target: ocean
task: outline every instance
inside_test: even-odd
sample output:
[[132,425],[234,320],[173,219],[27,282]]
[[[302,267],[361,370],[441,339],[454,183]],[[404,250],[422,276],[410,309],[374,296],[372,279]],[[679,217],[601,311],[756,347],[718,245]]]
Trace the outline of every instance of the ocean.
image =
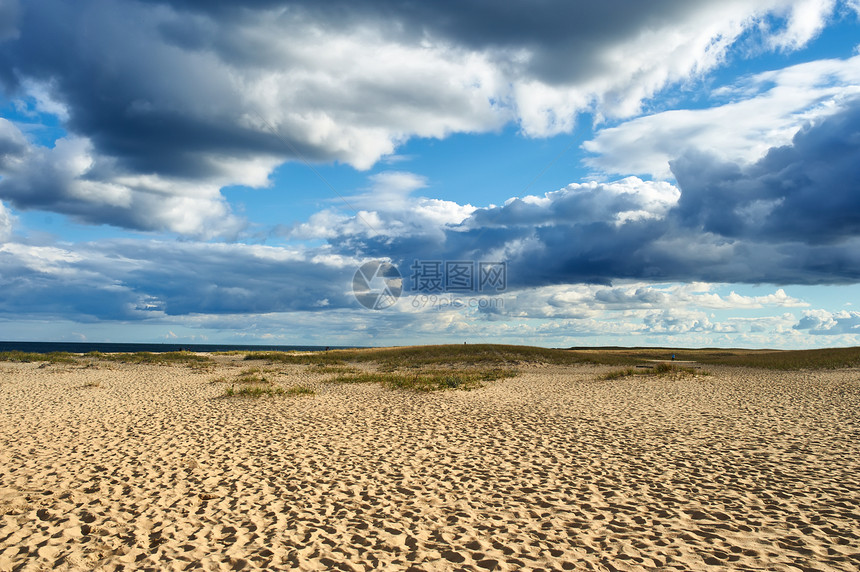
[[0,341],[0,351],[20,351],[38,353],[63,352],[78,353],[87,353],[93,351],[108,353],[123,353],[146,352],[159,353],[185,350],[195,352],[235,351],[323,351],[327,349],[347,349],[355,346],[311,346],[289,345],[247,345],[225,344],[187,344],[159,343],[111,343],[89,342],[34,342]]

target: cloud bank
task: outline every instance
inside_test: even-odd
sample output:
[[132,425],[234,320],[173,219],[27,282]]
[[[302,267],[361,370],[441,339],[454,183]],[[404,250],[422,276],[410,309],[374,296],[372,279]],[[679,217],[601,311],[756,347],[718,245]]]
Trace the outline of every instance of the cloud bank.
[[[582,283],[609,285],[616,281],[808,284],[854,283],[860,280],[860,167],[860,100],[798,132],[790,145],[774,148],[753,165],[731,163],[694,150],[671,163],[679,184],[630,178],[610,183],[581,183],[539,196],[516,197],[499,206],[481,208],[417,196],[425,181],[405,171],[374,174],[366,191],[348,198],[361,209],[354,215],[332,207],[311,217],[306,223],[281,231],[290,238],[324,240],[322,246],[281,246],[140,240],[46,246],[9,242],[0,248],[0,277],[4,294],[2,312],[11,314],[26,307],[37,313],[68,307],[83,316],[128,319],[160,315],[296,311],[355,306],[348,288],[353,272],[364,259],[384,258],[406,270],[414,259],[507,261],[509,289],[516,290]],[[646,290],[638,294],[598,290],[594,300],[640,307],[658,293]],[[11,237],[12,217],[4,207],[0,211],[0,229],[7,240]],[[8,129],[6,147],[27,146]],[[699,305],[717,308],[706,300],[699,297]],[[547,307],[564,308],[558,299]]]
[[860,279],[860,169],[856,160],[860,153],[860,98],[847,102],[843,108],[798,131],[789,145],[771,148],[759,161],[751,164],[729,162],[694,148],[670,163],[678,185],[630,177],[616,182],[575,184],[544,195],[514,198],[499,206],[476,209],[459,222],[457,217],[427,226],[435,231],[426,233],[418,223],[408,232],[397,233],[395,221],[423,216],[412,207],[426,199],[384,206],[361,215],[391,230],[382,235],[361,231],[357,217],[345,217],[332,226],[331,219],[319,220],[333,250],[348,244],[348,250],[368,256],[389,257],[406,266],[412,258],[508,260],[510,280],[517,287],[586,282],[608,284],[616,279],[793,284],[850,283]]
[[337,161],[365,170],[412,137],[443,138],[450,134],[489,132],[515,122],[525,136],[542,137],[572,130],[579,113],[591,112],[600,117],[623,118],[640,113],[643,102],[665,87],[703,74],[725,63],[727,49],[740,39],[755,40],[762,49],[795,50],[817,35],[835,7],[831,0],[684,1],[572,3],[550,0],[538,10],[526,3],[488,4],[482,1],[415,3],[386,1],[369,4],[259,1],[238,6],[223,2],[95,0],[71,3],[58,0],[4,1],[0,34],[0,83],[6,95],[35,112],[59,117],[67,134],[52,148],[17,144],[0,166],[0,196],[16,208],[54,210],[90,224],[108,224],[136,230],[168,231],[199,238],[234,237],[242,226],[219,192],[226,185],[265,186],[274,167],[288,160]]

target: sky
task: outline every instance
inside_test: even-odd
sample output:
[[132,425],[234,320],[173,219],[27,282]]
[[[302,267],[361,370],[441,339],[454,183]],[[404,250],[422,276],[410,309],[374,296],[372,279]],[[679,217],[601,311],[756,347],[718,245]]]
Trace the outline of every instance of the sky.
[[860,0],[449,1],[316,2],[183,0],[0,0],[0,340],[363,346],[495,342],[555,347],[602,346],[805,348],[860,345],[860,94]]

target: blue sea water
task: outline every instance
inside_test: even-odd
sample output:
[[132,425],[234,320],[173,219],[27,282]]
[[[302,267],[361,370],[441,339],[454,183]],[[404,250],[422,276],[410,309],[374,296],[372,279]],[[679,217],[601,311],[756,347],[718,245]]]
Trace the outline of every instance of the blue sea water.
[[106,353],[123,353],[146,352],[159,353],[185,350],[195,352],[236,351],[323,351],[327,349],[343,349],[347,346],[309,346],[287,345],[242,345],[220,344],[181,344],[159,343],[108,343],[86,342],[34,342],[0,341],[0,351],[20,351],[38,353],[63,352],[78,353],[84,353],[95,351]]

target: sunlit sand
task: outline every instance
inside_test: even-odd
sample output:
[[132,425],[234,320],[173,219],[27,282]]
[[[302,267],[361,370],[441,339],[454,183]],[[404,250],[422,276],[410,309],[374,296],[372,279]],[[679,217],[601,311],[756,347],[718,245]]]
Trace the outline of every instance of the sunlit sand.
[[236,356],[216,356],[212,367],[104,362],[51,364],[0,362],[0,570],[189,569],[222,570],[295,567],[308,570],[453,570],[698,570],[703,569],[858,570],[860,561],[860,369],[783,372],[711,365],[684,375],[603,378],[615,367],[603,365],[516,364],[518,375],[487,382],[477,389],[418,392],[369,383],[335,383],[308,365],[262,363],[258,375],[281,387],[307,387],[305,394],[264,395],[258,398],[227,397],[225,390],[249,364]]

